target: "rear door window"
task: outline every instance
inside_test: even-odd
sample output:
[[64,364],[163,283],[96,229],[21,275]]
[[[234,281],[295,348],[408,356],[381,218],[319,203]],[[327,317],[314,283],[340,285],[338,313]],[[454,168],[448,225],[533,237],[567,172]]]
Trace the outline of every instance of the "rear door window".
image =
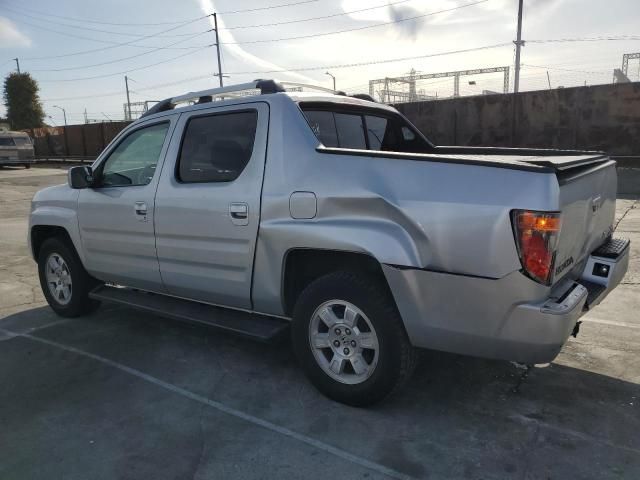
[[188,123],[184,135],[178,162],[178,179],[184,183],[215,182],[229,182],[235,180],[244,170],[252,155],[257,126],[257,111],[245,111],[244,112],[224,113],[191,118]]
[[15,142],[14,142],[13,138],[9,137],[0,137],[0,146],[15,146]]

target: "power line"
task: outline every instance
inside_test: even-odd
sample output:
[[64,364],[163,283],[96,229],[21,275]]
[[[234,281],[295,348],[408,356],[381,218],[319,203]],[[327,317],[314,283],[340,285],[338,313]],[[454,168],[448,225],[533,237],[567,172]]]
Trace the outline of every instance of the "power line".
[[319,0],[305,0],[296,2],[280,4],[268,6],[260,7],[245,9],[230,11],[226,11],[216,12],[221,15],[232,14],[247,13],[274,9],[305,4],[317,2]]
[[501,48],[511,46],[511,43],[497,44],[458,50],[441,52],[430,54],[395,58],[371,61],[343,64],[338,64],[315,66],[296,68],[285,68],[277,70],[257,71],[227,72],[231,75],[239,75],[258,74],[275,73],[298,72],[310,71],[328,69],[348,68],[397,62],[451,55],[474,52],[483,50]]
[[[346,64],[340,64],[313,66],[264,71],[226,72],[232,75],[267,74],[275,73],[298,72],[331,69],[348,68],[398,62],[466,53],[474,52],[484,50],[501,48],[511,46],[511,43],[496,44],[457,50],[441,52],[423,55],[378,60]],[[213,76],[210,74],[197,76],[160,84],[152,85],[137,89],[140,91],[153,90],[199,80],[205,79],[209,79]],[[121,92],[116,92],[92,95],[44,99],[45,102],[105,97],[124,94]],[[114,75],[119,75],[128,72],[122,72]]]
[[415,0],[401,0],[397,1],[372,7],[370,7],[334,14],[315,17],[293,20],[280,22],[259,24],[226,27],[224,30],[230,30],[254,28],[263,27],[285,25],[305,22],[323,19],[333,18],[382,8],[390,7],[398,4],[410,2]]
[[342,30],[305,35],[299,36],[247,41],[233,42],[220,42],[221,45],[242,44],[252,44],[267,43],[291,40],[296,40],[309,38],[313,38],[362,30],[395,24],[403,22],[436,15],[453,11],[477,5],[488,2],[490,0],[479,0],[474,2],[450,8],[415,16],[372,25]]
[[550,66],[545,66],[529,64],[522,64],[523,66],[535,68],[544,69],[563,71],[570,72],[588,74],[593,74],[600,75],[604,74],[611,75],[611,69],[604,70],[598,71],[587,71],[574,69],[570,69]]
[[176,60],[198,52],[210,47],[214,46],[214,44],[210,44],[196,50],[176,56],[154,63],[118,72],[108,74],[85,77],[81,77],[65,79],[45,80],[39,80],[40,83],[50,83],[69,82],[105,78],[123,75],[130,72],[137,71],[149,68]]
[[617,36],[609,36],[587,37],[562,38],[556,39],[545,39],[527,40],[527,43],[536,43],[536,44],[553,43],[586,42],[611,41],[640,40],[640,35],[619,35]]
[[[9,7],[4,7],[13,15],[18,15],[30,18],[43,23],[56,25],[68,28],[72,28],[94,32],[105,33],[112,35],[116,35],[132,37],[140,37],[140,33],[121,32],[90,27],[61,22],[57,22],[50,19],[45,15],[36,16],[15,10]],[[184,36],[189,34],[180,34],[176,35],[158,35],[158,37],[165,37]],[[26,23],[23,19],[18,21]]]
[[55,55],[40,57],[20,57],[24,60],[41,60],[59,58],[97,52],[119,47],[124,46],[129,46],[141,48],[147,48],[152,49],[158,47],[139,45],[133,45],[137,42],[157,36],[157,35],[178,29],[210,16],[209,14],[196,19],[162,31],[147,35],[142,36],[137,39],[121,43],[102,40],[97,40],[86,37],[83,37],[35,25],[36,27],[51,30],[57,33],[83,39],[87,39],[99,42],[112,44],[113,46],[100,48],[65,54]]
[[[185,39],[175,42],[164,47],[158,47],[152,50],[144,52],[127,57],[125,57],[114,60],[94,64],[72,67],[68,67],[56,69],[32,69],[33,72],[54,72],[76,70],[90,68],[112,64],[136,58],[153,53],[157,51],[166,49],[173,46],[212,31],[210,28],[209,30],[195,34]],[[209,45],[201,46],[186,47],[189,49],[200,49],[208,47]]]
[[[46,13],[36,10],[20,6],[20,9],[34,13],[39,13],[47,16],[71,21],[101,25],[122,26],[130,26],[134,27],[141,26],[151,26],[174,25],[191,22],[202,18],[204,17],[200,17],[190,20],[167,22],[143,23],[110,22],[98,21],[89,19],[73,17],[63,16],[50,13]],[[258,11],[281,8],[317,2],[319,0],[305,0],[301,1],[255,8],[231,11],[217,12],[220,14],[232,14]]]

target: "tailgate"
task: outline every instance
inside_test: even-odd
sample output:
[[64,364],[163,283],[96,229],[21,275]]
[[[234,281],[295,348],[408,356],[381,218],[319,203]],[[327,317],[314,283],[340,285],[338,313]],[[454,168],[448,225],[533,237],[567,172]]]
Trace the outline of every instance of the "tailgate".
[[615,206],[617,187],[616,163],[610,160],[589,165],[579,165],[572,168],[559,169],[557,174],[560,188],[560,210],[562,214],[562,223],[555,260],[553,282],[555,283],[570,272],[595,249],[605,242],[612,233],[615,214]]

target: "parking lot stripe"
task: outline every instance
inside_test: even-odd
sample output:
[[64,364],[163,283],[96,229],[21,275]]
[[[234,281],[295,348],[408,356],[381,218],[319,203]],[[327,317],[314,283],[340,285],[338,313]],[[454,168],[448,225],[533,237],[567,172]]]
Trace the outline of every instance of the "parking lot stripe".
[[91,359],[124,372],[184,397],[208,406],[222,412],[266,429],[296,440],[313,447],[368,469],[392,478],[406,480],[412,479],[412,477],[377,463],[368,460],[321,441],[236,409],[223,404],[164,381],[138,370],[89,352],[82,350],[53,341],[45,339],[25,333],[19,333],[0,328],[0,332],[17,337],[21,337]]
[[66,318],[59,320],[55,321],[42,325],[35,327],[30,328],[24,333],[30,333],[41,330],[46,329],[50,327],[56,326],[68,323],[73,321],[75,319],[73,318]]
[[606,325],[616,326],[629,328],[636,329],[640,329],[640,324],[633,324],[622,322],[613,321],[591,317],[587,317],[584,321],[587,323],[594,323]]

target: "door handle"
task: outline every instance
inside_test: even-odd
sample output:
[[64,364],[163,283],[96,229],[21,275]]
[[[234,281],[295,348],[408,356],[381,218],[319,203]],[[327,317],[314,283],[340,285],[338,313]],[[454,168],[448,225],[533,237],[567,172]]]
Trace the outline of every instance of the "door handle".
[[237,225],[248,225],[248,205],[245,203],[231,203],[229,206],[229,212],[232,222]]
[[147,206],[145,202],[139,201],[135,203],[135,213],[138,215],[146,215],[147,213]]

